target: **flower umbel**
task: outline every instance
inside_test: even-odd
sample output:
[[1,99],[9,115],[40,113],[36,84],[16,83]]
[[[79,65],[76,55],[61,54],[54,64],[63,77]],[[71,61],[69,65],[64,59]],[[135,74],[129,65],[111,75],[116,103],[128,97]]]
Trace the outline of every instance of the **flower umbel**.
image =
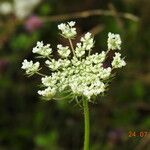
[[108,46],[108,50],[120,50],[121,48],[121,39],[119,34],[114,34],[109,32],[108,34],[108,38],[107,42]]
[[50,44],[48,44],[44,46],[43,41],[39,42],[38,40],[36,47],[34,47],[32,51],[33,53],[37,53],[38,54],[42,56],[40,57],[46,58],[44,57],[49,57],[51,55],[52,51],[51,47],[50,49]]
[[[115,56],[114,56],[110,66],[106,68],[103,67],[103,64],[106,59],[108,51],[113,50],[121,50],[121,39],[119,34],[108,33],[108,50],[100,53],[91,54],[92,49],[94,45],[94,40],[91,33],[88,32],[82,37],[79,43],[73,49],[73,45],[69,46],[64,46],[60,44],[57,45],[57,52],[61,58],[56,60],[57,59],[52,58],[52,49],[50,48],[50,44],[44,45],[42,41],[37,43],[35,47],[33,48],[32,52],[37,54],[44,58],[48,58],[45,62],[47,66],[51,71],[52,73],[51,75],[42,77],[42,82],[44,89],[38,91],[38,94],[47,99],[57,99],[58,94],[67,91],[69,91],[73,99],[80,97],[85,97],[89,100],[96,96],[104,93],[111,77],[112,77],[112,69],[120,68],[126,65],[125,61],[121,58],[121,54],[119,52],[115,52]],[[76,35],[75,22],[72,21],[67,23],[61,23],[58,28],[61,32],[62,36],[69,39],[73,39]],[[26,70],[26,74],[31,75],[35,73],[39,74],[39,62],[33,63],[32,61],[28,62],[25,58],[22,68]],[[71,48],[73,51],[69,50],[71,46]]]
[[28,75],[32,75],[36,73],[41,69],[39,69],[40,63],[39,62],[33,63],[33,61],[28,61],[25,59],[22,63],[22,67],[21,68],[25,70],[26,70],[26,74]]
[[126,62],[122,59],[121,58],[121,54],[119,53],[115,53],[115,56],[113,57],[112,66],[114,68],[120,68],[126,65]]
[[69,56],[71,52],[68,46],[64,47],[60,44],[58,45],[57,46],[59,55],[62,57],[64,57],[64,58]]
[[67,23],[60,23],[62,24],[58,25],[58,29],[61,30],[62,33],[61,33],[63,37],[71,39],[75,37],[77,33],[76,32],[76,28],[74,28],[75,24],[75,23],[76,22],[72,21]]

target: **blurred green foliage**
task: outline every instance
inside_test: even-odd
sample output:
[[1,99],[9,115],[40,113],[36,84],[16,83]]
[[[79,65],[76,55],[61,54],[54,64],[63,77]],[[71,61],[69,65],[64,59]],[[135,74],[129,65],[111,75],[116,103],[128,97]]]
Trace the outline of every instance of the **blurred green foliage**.
[[[48,21],[51,15],[61,14],[85,10],[102,9],[108,9],[110,2],[101,0],[68,1],[62,0],[58,1],[54,0],[44,0],[35,10],[34,15],[47,18],[46,22],[43,23],[42,27],[34,31],[30,32],[25,28],[26,19],[16,24],[14,16],[0,17],[0,85],[0,150],[78,150],[82,149],[83,133],[83,116],[82,109],[74,103],[70,103],[67,101],[41,101],[37,93],[40,77],[25,78],[23,71],[20,69],[22,60],[26,58],[33,59],[31,51],[36,42],[42,40],[46,43],[51,43],[54,49],[59,42],[66,44],[67,41],[63,41],[59,36],[57,29],[57,24],[61,22],[59,19],[55,22]],[[77,23],[77,29],[80,35],[92,29],[98,25],[103,27],[101,32],[96,33],[94,52],[106,49],[107,32],[116,32],[121,35],[123,43],[122,50],[126,58],[127,65],[124,70],[119,72],[111,84],[110,89],[104,97],[99,97],[96,104],[90,104],[91,120],[91,150],[131,150],[135,149],[148,150],[148,144],[143,142],[142,137],[128,137],[128,131],[134,131],[138,132],[143,131],[150,131],[150,56],[150,44],[149,40],[150,34],[150,21],[149,17],[150,11],[150,1],[146,0],[114,0],[111,2],[118,12],[128,12],[139,16],[140,20],[136,22],[126,19],[107,16],[95,16],[86,18],[76,19]],[[149,138],[146,135],[145,141]]]

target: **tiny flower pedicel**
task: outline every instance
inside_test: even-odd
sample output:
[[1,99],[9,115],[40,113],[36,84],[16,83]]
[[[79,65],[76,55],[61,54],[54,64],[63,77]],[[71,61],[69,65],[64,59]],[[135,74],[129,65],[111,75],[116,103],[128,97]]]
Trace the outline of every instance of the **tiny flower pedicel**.
[[120,68],[126,65],[124,60],[119,52],[115,52],[115,54],[111,63],[111,66],[104,68],[103,65],[109,51],[116,51],[121,49],[121,39],[119,34],[108,33],[108,41],[107,39],[108,51],[102,51],[99,55],[98,53],[92,54],[92,49],[94,46],[94,39],[91,33],[86,33],[80,40],[76,45],[76,47],[73,46],[72,41],[76,36],[77,34],[74,21],[66,23],[62,23],[57,27],[61,31],[61,35],[65,38],[69,40],[69,46],[64,46],[60,44],[57,45],[57,51],[60,58],[56,60],[56,59],[52,58],[52,54],[53,50],[50,48],[50,44],[44,45],[44,42],[37,42],[37,45],[33,48],[32,52],[37,54],[40,58],[46,59],[45,63],[49,70],[50,68],[51,75],[45,75],[39,72],[41,70],[39,62],[35,62],[24,60],[22,64],[22,69],[26,70],[26,74],[30,76],[34,74],[38,74],[42,76],[41,81],[43,89],[39,90],[38,94],[47,100],[56,99],[66,99],[75,100],[79,102],[83,103],[85,123],[84,148],[84,150],[89,150],[89,113],[88,102],[92,101],[93,98],[104,93],[107,89],[109,82],[113,75],[112,71],[115,69]]

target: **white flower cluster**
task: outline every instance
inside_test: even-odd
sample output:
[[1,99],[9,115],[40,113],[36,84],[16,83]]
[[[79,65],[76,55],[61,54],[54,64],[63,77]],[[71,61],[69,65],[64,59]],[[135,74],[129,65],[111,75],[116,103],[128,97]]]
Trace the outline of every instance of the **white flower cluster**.
[[41,91],[40,89],[38,92],[38,94],[45,97],[49,97],[50,98],[54,96],[56,92],[56,89],[54,88],[49,87],[47,88],[46,89]]
[[61,68],[61,67],[65,68],[69,66],[70,62],[70,60],[66,59],[62,59],[64,60],[60,59],[56,61],[55,59],[51,59],[51,62],[50,60],[46,60],[45,62],[49,68],[53,71],[55,71]]
[[108,50],[120,50],[121,48],[121,39],[119,34],[114,34],[109,32],[108,34],[108,38],[107,42],[108,46]]
[[60,56],[65,58],[69,56],[71,52],[68,46],[64,47],[60,44],[58,46],[57,44],[58,52],[60,55]]
[[49,57],[51,55],[52,51],[51,47],[50,49],[50,44],[48,44],[44,46],[43,42],[41,41],[40,43],[38,40],[36,47],[33,48],[32,52],[35,53],[39,54],[40,55],[45,58],[45,57]]
[[126,65],[126,62],[122,59],[121,58],[121,54],[119,53],[115,53],[115,56],[113,57],[112,66],[114,68],[120,68]]
[[75,24],[75,23],[76,22],[72,21],[67,23],[60,23],[62,24],[58,25],[58,29],[61,30],[62,34],[61,32],[62,36],[64,36],[66,38],[70,38],[71,39],[75,37],[77,33],[76,30],[76,28],[74,28]]
[[14,13],[17,18],[22,20],[23,19],[24,19],[30,15],[35,7],[42,1],[40,0],[13,0],[13,3],[9,2],[10,1],[6,2],[1,2],[0,5],[0,14],[5,15],[7,15],[11,13]]
[[[37,42],[37,46],[33,49],[33,53],[37,53],[43,56],[48,59],[44,62],[52,72],[50,76],[45,75],[41,80],[45,90],[39,90],[37,93],[46,99],[53,99],[51,98],[57,99],[57,95],[64,92],[69,90],[73,96],[73,98],[83,96],[90,100],[92,97],[96,96],[105,92],[108,85],[108,81],[109,81],[112,75],[112,70],[116,68],[120,68],[126,65],[125,61],[121,57],[120,53],[116,52],[110,67],[104,68],[104,61],[106,61],[107,53],[111,50],[120,49],[121,42],[116,41],[121,39],[119,35],[108,33],[108,42],[109,44],[107,52],[103,51],[99,54],[98,53],[90,54],[91,51],[94,45],[94,40],[90,33],[86,33],[81,39],[79,43],[78,42],[75,49],[70,42],[70,46],[62,46],[61,44],[57,45],[57,51],[61,58],[57,60],[50,58],[52,57],[47,57],[52,53],[52,49],[48,45],[44,46],[42,42]],[[75,22],[71,21],[66,24],[61,24],[57,27],[62,31],[62,34],[65,38],[72,39],[76,34],[74,26]],[[25,69],[27,74],[31,74],[38,73],[39,69],[39,64],[37,61],[34,65],[32,61],[28,62],[26,59],[23,63],[22,69]],[[72,49],[72,54],[71,52]]]
[[85,48],[85,50],[91,50],[91,47],[92,49],[94,45],[94,41],[91,35],[91,33],[87,32],[89,33],[86,33],[84,37],[81,38],[81,40],[83,43],[83,48]]
[[25,59],[22,63],[22,67],[21,68],[25,70],[26,70],[26,74],[28,75],[32,75],[40,70],[39,68],[40,64],[39,62],[33,63],[33,61],[28,61]]
[[91,37],[91,32],[90,34],[89,32],[85,34],[83,38],[82,36],[80,41],[81,41],[79,44],[78,42],[75,50],[75,53],[77,57],[81,57],[86,53],[84,52],[89,51],[90,52],[94,45],[94,40],[92,36]]

